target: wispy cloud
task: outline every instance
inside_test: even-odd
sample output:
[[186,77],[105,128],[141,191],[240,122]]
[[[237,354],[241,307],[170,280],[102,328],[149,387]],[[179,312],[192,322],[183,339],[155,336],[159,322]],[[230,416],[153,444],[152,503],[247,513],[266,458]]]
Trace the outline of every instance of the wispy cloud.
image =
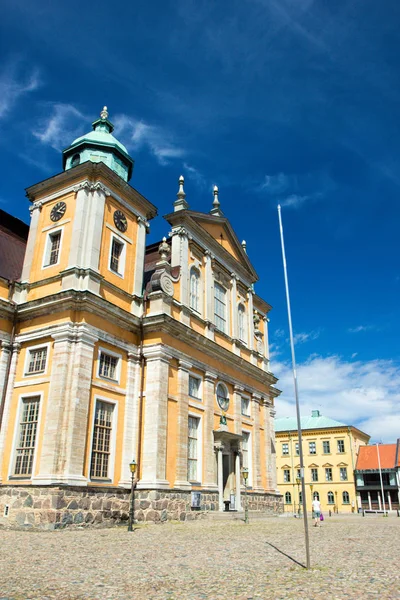
[[282,200],[279,201],[281,206],[284,207],[298,208],[307,202],[319,199],[322,197],[322,193],[314,193],[316,194],[303,195],[295,194],[291,194]]
[[49,116],[48,116],[39,121],[39,128],[32,131],[33,136],[39,140],[42,144],[47,145],[58,151],[70,144],[74,138],[83,133],[83,127],[85,123],[87,127],[88,118],[71,104],[55,103],[46,105]]
[[255,186],[255,191],[268,197],[275,203],[279,203],[283,207],[298,209],[307,203],[314,202],[320,200],[330,191],[336,186],[327,172],[321,171],[322,172],[297,174],[280,172],[276,174],[269,174],[265,175],[261,183]]
[[185,161],[183,165],[185,171],[190,179],[193,180],[196,185],[201,188],[206,188],[207,186],[206,178],[204,176],[199,170],[186,162]]
[[[297,369],[302,415],[310,415],[312,409],[319,408],[323,414],[348,424],[357,426],[374,438],[392,442],[399,438],[400,406],[400,365],[390,360],[354,361],[346,361],[337,356],[322,357],[314,355],[305,362],[297,365]],[[274,372],[279,378],[279,388],[283,390],[282,396],[277,399],[277,417],[293,416],[295,412],[295,402],[293,391],[292,371],[289,362],[274,362]]]
[[379,329],[377,326],[373,325],[360,325],[353,328],[348,328],[348,332],[351,333],[356,333],[370,331],[376,330],[374,331],[379,331]]
[[171,134],[167,132],[161,127],[146,123],[146,122],[124,114],[120,114],[115,117],[115,133],[125,141],[127,146],[132,148],[139,149],[145,147],[155,156],[160,164],[164,165],[168,164],[171,160],[183,157],[185,153],[183,149],[178,144],[173,141]]
[[287,175],[282,172],[274,175],[265,175],[264,179],[261,183],[257,188],[258,191],[266,192],[266,193],[275,195],[276,194],[280,194],[286,191],[292,183],[291,177]]
[[301,332],[294,334],[294,343],[296,344],[300,344],[311,341],[315,340],[320,336],[321,332],[321,330],[313,330],[315,331],[305,332]]
[[36,90],[40,87],[41,82],[38,69],[34,69],[26,74],[21,74],[21,66],[15,62],[10,62],[3,70],[0,75],[0,119],[5,117],[9,113],[20,98]]

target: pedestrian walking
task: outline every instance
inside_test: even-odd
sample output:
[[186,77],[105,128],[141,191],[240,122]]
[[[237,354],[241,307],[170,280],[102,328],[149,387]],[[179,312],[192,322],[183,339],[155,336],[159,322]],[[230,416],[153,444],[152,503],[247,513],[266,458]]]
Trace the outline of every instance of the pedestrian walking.
[[321,527],[320,523],[321,507],[320,501],[316,498],[315,497],[312,503],[312,508],[314,515],[315,520],[314,527]]

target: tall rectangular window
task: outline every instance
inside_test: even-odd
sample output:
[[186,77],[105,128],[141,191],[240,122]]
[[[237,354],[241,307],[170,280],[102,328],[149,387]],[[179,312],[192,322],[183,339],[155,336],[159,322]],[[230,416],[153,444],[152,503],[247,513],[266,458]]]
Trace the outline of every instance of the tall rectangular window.
[[33,462],[36,442],[40,400],[40,396],[29,397],[22,400],[22,413],[19,428],[16,452],[16,457],[14,471],[14,475],[19,476],[27,476],[32,474]]
[[217,328],[223,332],[226,332],[226,290],[219,284],[215,281],[214,288],[214,306],[215,324]]
[[311,481],[316,482],[318,481],[318,469],[316,468],[311,468]]
[[200,293],[199,295],[200,281],[200,274],[198,270],[193,266],[190,271],[190,307],[197,312],[199,312],[199,307],[200,303],[199,299]]
[[328,481],[332,481],[332,468],[325,468],[325,480]]
[[283,476],[285,484],[290,482],[290,470],[288,469],[284,469],[283,472]]
[[[243,431],[242,434],[243,435],[242,442],[242,452],[243,468],[244,468],[249,470],[250,467],[249,452],[250,432],[247,432]],[[248,481],[248,486],[249,484],[249,479]]]
[[251,417],[250,416],[250,399],[245,397],[241,397],[241,412],[243,416]]
[[245,343],[247,342],[246,316],[245,308],[243,304],[239,304],[238,309],[238,332],[239,340]]
[[189,375],[189,396],[190,396],[197,399],[201,399],[201,393],[200,389],[201,385],[201,379],[192,375]]
[[316,442],[309,442],[309,453],[312,454],[316,454]]
[[282,443],[282,454],[284,455],[288,455],[289,453],[289,444],[287,443]]
[[96,404],[92,447],[92,451],[90,475],[93,478],[108,479],[109,475],[109,463],[111,448],[112,425],[114,405],[101,401],[97,401]]
[[298,457],[299,454],[299,444],[297,441],[295,444],[295,452]]
[[345,449],[344,440],[337,440],[337,449],[338,453],[344,453],[345,451]]
[[199,481],[198,464],[198,435],[199,425],[200,419],[195,417],[189,416],[188,421],[188,481]]
[[101,352],[100,355],[99,372],[99,376],[116,381],[118,379],[117,374],[118,357],[108,354],[104,352]]
[[324,442],[323,440],[323,453],[325,454],[329,454],[330,452],[330,442],[325,440]]
[[28,349],[29,355],[27,371],[27,374],[34,374],[43,373],[46,367],[47,353],[47,347],[41,347],[43,348]]
[[345,467],[340,467],[340,480],[343,481],[347,481],[348,477],[347,472],[347,468]]
[[124,248],[124,244],[116,239],[117,238],[112,238],[112,242],[110,260],[110,270],[116,273],[121,274],[120,263],[122,252]]

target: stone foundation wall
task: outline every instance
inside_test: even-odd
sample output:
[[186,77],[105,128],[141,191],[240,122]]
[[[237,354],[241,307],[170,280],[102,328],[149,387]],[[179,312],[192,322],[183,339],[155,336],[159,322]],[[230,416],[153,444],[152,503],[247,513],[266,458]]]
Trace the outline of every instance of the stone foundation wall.
[[[32,486],[0,486],[0,528],[11,528],[58,529],[68,527],[105,527],[126,524],[129,518],[130,492],[119,488],[99,488]],[[200,509],[191,509],[191,491],[161,490],[135,490],[135,522],[164,522],[168,520],[186,521],[204,518],[209,512],[218,510],[218,493],[202,491]],[[260,511],[273,515],[283,512],[282,496],[248,493],[248,509]]]

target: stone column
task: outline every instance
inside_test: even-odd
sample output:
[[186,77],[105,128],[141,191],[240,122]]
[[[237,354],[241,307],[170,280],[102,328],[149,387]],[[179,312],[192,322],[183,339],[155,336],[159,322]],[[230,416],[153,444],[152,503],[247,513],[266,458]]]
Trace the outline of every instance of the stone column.
[[213,256],[207,249],[204,256],[205,266],[205,319],[207,322],[207,329],[206,334],[209,339],[214,339],[214,328],[215,330],[214,321],[214,279],[212,267],[212,262]]
[[265,403],[263,407],[264,413],[264,417],[265,445],[264,449],[266,465],[266,491],[274,491],[272,469],[272,458],[271,454],[272,450],[271,433],[270,404]]
[[204,481],[203,486],[208,489],[217,490],[215,466],[214,433],[214,413],[215,391],[215,382],[217,378],[217,374],[207,371],[206,370],[204,377],[204,406],[205,404],[203,431],[203,443],[204,449],[203,453],[204,461],[204,467],[203,471],[204,475]]
[[261,469],[260,428],[260,408],[261,396],[257,394],[252,394],[252,404],[253,420],[254,424],[253,429],[253,481],[252,483],[254,491],[263,491],[261,476]]
[[233,404],[234,428],[234,433],[242,436],[242,413],[241,398],[242,398],[241,394],[244,388],[238,385],[234,385]]
[[142,466],[141,479],[138,484],[137,488],[169,488],[169,483],[166,479],[167,426],[168,393],[169,375],[169,363],[171,356],[160,346],[144,348],[144,352],[146,359],[146,392],[144,416]]
[[236,510],[240,511],[242,510],[241,503],[241,479],[240,456],[240,452],[236,450],[235,457],[235,465],[236,487]]
[[391,495],[389,491],[388,490],[387,495],[388,509],[391,511],[392,510]]
[[[191,489],[191,485],[187,479],[188,461],[188,406],[189,398],[188,394],[189,388],[189,370],[193,367],[190,363],[180,360],[178,370],[178,423],[177,438],[176,461],[176,479],[174,485],[175,488],[186,489]],[[202,452],[201,447],[197,451]],[[204,479],[201,474],[201,481]]]
[[216,447],[217,453],[217,462],[218,484],[218,491],[219,499],[218,497],[219,505],[219,511],[224,511],[223,494],[223,458],[222,460],[223,446],[221,445]]
[[133,294],[141,298],[143,291],[143,284],[144,264],[146,241],[146,230],[148,223],[143,217],[137,216],[137,229],[136,252],[134,268]]
[[278,492],[277,485],[276,460],[276,445],[274,423],[274,419],[276,412],[272,406],[269,411],[269,421],[270,425],[269,425],[271,445],[270,455],[271,457],[271,487],[273,491]]
[[41,210],[42,206],[42,202],[39,201],[34,203],[30,208],[31,219],[27,244],[25,254],[23,267],[21,277],[21,283],[28,282],[29,280],[31,269],[36,247],[37,237],[38,224]]
[[371,500],[370,491],[367,491],[368,499],[369,509],[372,510],[372,505]]
[[73,188],[76,194],[75,203],[75,209],[69,257],[68,262],[68,268],[72,268],[78,266],[83,266],[83,257],[85,242],[85,237],[87,222],[87,217],[90,207],[91,194],[90,189],[90,185],[87,181]]
[[253,310],[253,297],[254,291],[249,287],[247,296],[248,298],[248,341],[249,345],[248,346],[251,352],[254,348],[254,333]]
[[[5,452],[5,444],[6,438],[10,425],[10,413],[12,402],[14,387],[16,372],[21,345],[20,343],[14,342],[12,349],[12,354],[9,373],[8,381],[6,385],[6,393],[0,435],[0,482],[1,484],[4,474],[6,477],[7,470],[9,465],[7,464]],[[12,457],[8,457],[9,461]]]
[[7,373],[7,368],[10,360],[11,354],[12,349],[9,341],[5,340],[1,340],[0,364],[0,400],[3,396],[3,392],[7,385],[7,379],[6,381]]
[[123,487],[130,488],[131,484],[131,475],[129,465],[133,458],[137,462],[138,441],[139,407],[140,381],[140,360],[137,352],[129,351],[127,357],[127,379],[124,416],[123,443],[121,459],[121,477],[118,486]]
[[379,510],[382,510],[381,496],[379,491],[377,491],[378,502],[379,506]]

